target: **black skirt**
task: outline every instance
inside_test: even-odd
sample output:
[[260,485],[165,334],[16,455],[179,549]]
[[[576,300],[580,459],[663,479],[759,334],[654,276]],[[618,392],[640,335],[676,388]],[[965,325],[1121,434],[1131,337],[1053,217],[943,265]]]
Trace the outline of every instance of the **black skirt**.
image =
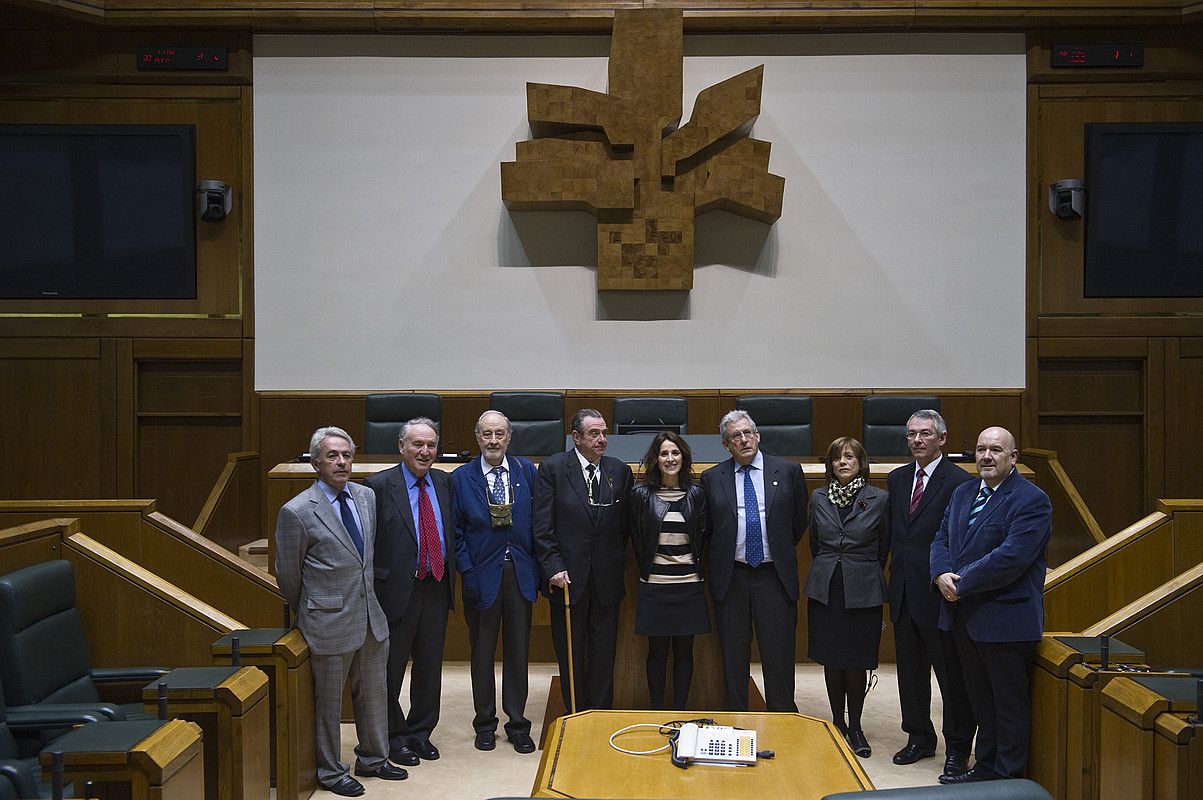
[[825,605],[808,597],[808,658],[828,668],[852,670],[877,668],[882,626],[882,606],[848,609],[844,608],[844,593],[841,564],[837,564],[829,587],[829,604]]
[[699,582],[665,584],[639,583],[635,625],[635,634],[645,636],[677,636],[706,634],[710,631],[709,614],[703,584]]

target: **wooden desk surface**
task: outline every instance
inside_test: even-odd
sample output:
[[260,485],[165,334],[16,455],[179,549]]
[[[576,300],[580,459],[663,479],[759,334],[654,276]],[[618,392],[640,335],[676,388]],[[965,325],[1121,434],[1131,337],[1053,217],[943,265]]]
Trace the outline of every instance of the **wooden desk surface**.
[[[830,722],[799,714],[752,712],[587,711],[559,718],[552,725],[532,791],[532,797],[639,798],[643,799],[716,797],[721,798],[818,798],[830,793],[874,788],[869,778]],[[668,751],[639,756],[621,753],[608,746],[610,734],[634,723],[657,723],[701,716],[711,717],[721,724],[757,730],[757,748],[775,750],[775,759],[759,759],[753,767],[732,767],[693,765],[684,770],[671,764]],[[630,750],[648,750],[665,743],[667,738],[648,727],[619,736],[618,745]]]

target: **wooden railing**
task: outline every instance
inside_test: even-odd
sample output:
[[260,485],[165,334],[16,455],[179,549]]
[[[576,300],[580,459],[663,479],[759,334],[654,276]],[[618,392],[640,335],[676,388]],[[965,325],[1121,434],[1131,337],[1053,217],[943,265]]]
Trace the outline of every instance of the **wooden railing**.
[[48,518],[77,518],[80,531],[193,596],[254,627],[271,627],[281,625],[282,601],[275,578],[155,510],[154,500],[76,500],[71,501],[0,501],[0,526],[18,525]]
[[1203,563],[1200,563],[1083,630],[1085,636],[1116,636],[1126,643],[1143,651],[1149,664],[1157,668],[1203,668]]
[[243,545],[261,538],[259,527],[261,495],[260,457],[254,452],[236,452],[228,455],[226,463],[192,527],[194,532],[234,553]]
[[1203,562],[1203,500],[1161,500],[1157,511],[1050,571],[1046,578],[1044,594],[1045,610],[1045,629],[1051,631],[1083,631],[1101,619],[1114,614]]
[[78,519],[49,519],[0,530],[0,574],[49,560],[65,559],[74,566],[76,582],[76,602],[88,640],[91,663],[97,667],[149,664],[168,666],[207,666],[211,664],[210,643],[226,633],[248,626],[82,533]]
[[1021,454],[1022,462],[1032,469],[1036,477],[1036,482],[1049,496],[1053,506],[1053,535],[1050,541],[1047,554],[1048,564],[1052,567],[1057,567],[1103,541],[1107,538],[1085,502],[1059,461],[1055,451],[1025,447]]

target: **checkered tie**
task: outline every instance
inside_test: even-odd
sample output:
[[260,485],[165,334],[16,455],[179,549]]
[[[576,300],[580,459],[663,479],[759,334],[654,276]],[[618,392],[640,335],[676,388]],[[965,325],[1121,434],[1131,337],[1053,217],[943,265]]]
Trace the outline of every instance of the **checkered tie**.
[[761,525],[758,501],[754,483],[751,476],[752,465],[747,465],[743,468],[744,476],[743,484],[745,513],[745,562],[752,567],[757,567],[764,561],[764,556]]
[[971,528],[974,524],[979,514],[985,506],[989,498],[993,493],[994,490],[983,484],[979,492],[976,497],[967,522],[967,527]]
[[441,581],[444,574],[444,561],[437,523],[433,507],[426,489],[427,478],[423,477],[418,480],[419,498],[419,562],[417,578],[422,579],[431,573],[435,579]]
[[489,474],[493,476],[491,492],[491,503],[498,505],[506,504],[506,493],[503,478],[505,468],[498,466],[493,468]]
[[916,481],[909,508],[909,515],[913,518],[919,503],[922,498],[924,491],[924,480],[925,474],[922,468],[917,470],[916,477]]

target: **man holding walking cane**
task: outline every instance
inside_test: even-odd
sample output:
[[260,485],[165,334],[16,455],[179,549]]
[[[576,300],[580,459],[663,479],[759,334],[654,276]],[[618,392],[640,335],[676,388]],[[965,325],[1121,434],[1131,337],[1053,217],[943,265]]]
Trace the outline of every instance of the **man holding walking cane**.
[[582,408],[571,420],[574,448],[543,460],[538,471],[539,487],[535,494],[533,531],[536,556],[548,578],[553,642],[559,663],[564,704],[570,711],[611,708],[613,700],[613,675],[619,604],[624,594],[624,572],[632,471],[617,459],[606,457],[606,422],[599,411]]

